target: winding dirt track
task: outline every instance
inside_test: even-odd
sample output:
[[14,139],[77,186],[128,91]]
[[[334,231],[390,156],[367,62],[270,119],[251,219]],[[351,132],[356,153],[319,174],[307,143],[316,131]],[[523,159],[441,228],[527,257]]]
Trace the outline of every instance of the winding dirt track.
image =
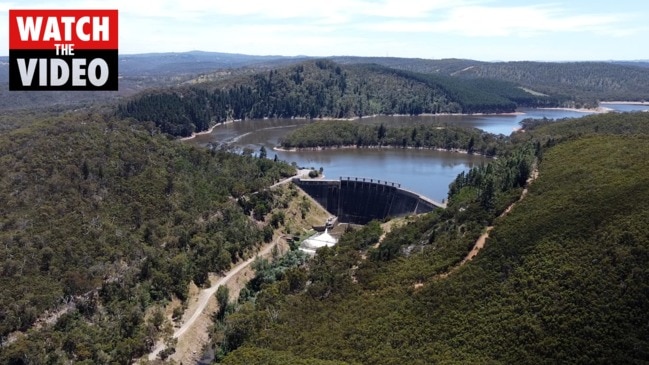
[[[494,226],[487,226],[485,231],[476,241],[472,249],[463,259],[460,263],[454,266],[446,272],[441,274],[436,275],[433,279],[443,279],[455,272],[464,265],[475,258],[480,250],[484,247],[491,231],[493,230]],[[498,218],[501,218],[509,214],[515,205],[526,197],[528,193],[528,188],[531,183],[538,178],[539,174],[538,170],[536,167],[526,182],[526,186],[522,192],[520,198],[515,202],[508,206],[503,213],[500,214]],[[413,285],[416,290],[424,285],[420,282]]]
[[[220,286],[226,284],[242,270],[249,266],[256,258],[258,256],[262,256],[270,253],[272,249],[277,243],[277,242],[264,246],[261,251],[258,252],[256,256],[238,264],[229,271],[225,276],[220,279],[210,287],[201,291],[199,295],[197,307],[191,317],[179,328],[173,333],[173,338],[180,338],[196,324],[197,319],[202,315],[210,299],[216,292]],[[164,343],[160,341],[158,342],[152,351],[148,356],[148,360],[154,360],[157,356],[165,347]]]

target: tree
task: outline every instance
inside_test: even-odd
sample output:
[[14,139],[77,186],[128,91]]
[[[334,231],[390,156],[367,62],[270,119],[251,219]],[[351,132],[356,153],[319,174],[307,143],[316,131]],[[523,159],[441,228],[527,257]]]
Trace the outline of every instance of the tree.
[[82,173],[84,177],[84,179],[88,179],[90,172],[90,170],[88,164],[86,160],[84,160],[82,166]]
[[491,210],[494,206],[495,192],[495,185],[492,177],[488,176],[485,182],[484,182],[480,197],[480,201],[482,206],[487,210]]
[[377,134],[379,140],[381,140],[385,137],[386,133],[386,128],[383,123],[381,123],[378,129]]
[[53,258],[55,254],[53,250],[49,247],[45,246],[42,250],[41,248],[41,259],[40,270],[44,272],[48,272],[50,269],[50,265]]
[[475,140],[473,136],[472,136],[468,142],[467,151],[469,154],[473,154],[474,152]]
[[226,310],[229,303],[229,290],[225,285],[219,286],[215,295],[219,306],[219,309],[217,313],[217,320],[223,320],[225,316]]

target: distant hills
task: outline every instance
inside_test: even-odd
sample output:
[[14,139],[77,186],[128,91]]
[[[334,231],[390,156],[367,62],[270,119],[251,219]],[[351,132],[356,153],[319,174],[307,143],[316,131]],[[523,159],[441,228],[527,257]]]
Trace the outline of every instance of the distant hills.
[[211,72],[220,69],[228,69],[246,67],[256,67],[261,68],[276,67],[309,59],[305,56],[292,57],[280,56],[259,56],[214,52],[192,51],[179,53],[151,53],[120,56],[120,73],[125,76],[162,75],[195,74]]
[[165,87],[177,85],[204,73],[253,67],[257,69],[267,69],[298,62],[305,58],[300,58],[277,56],[256,56],[222,53],[193,51],[180,53],[152,53],[120,56],[119,70],[120,75],[118,92],[59,92],[55,93],[43,92],[8,92],[9,71],[8,66],[8,57],[0,57],[0,110],[16,109],[70,105],[76,105],[111,102],[145,89],[155,87]]
[[[569,106],[594,106],[598,100],[649,100],[649,60],[629,61],[583,62],[486,62],[462,59],[448,59],[434,60],[414,58],[333,56],[327,58],[341,65],[374,64],[394,69],[419,73],[449,76],[471,80],[486,78],[514,83],[529,90],[560,97]],[[61,105],[80,104],[113,101],[149,88],[175,86],[188,82],[209,82],[235,76],[284,67],[315,59],[307,56],[288,57],[275,55],[260,56],[214,52],[193,51],[178,53],[152,53],[120,56],[120,92],[69,93],[54,93],[8,92],[8,57],[0,57],[0,110]]]
[[621,61],[599,62],[486,62],[458,59],[429,60],[421,59],[346,57],[333,58],[337,62],[350,64],[371,62],[389,67],[417,72],[438,74],[471,79],[484,78],[513,82],[530,89],[546,94],[567,96],[578,105],[595,106],[597,101],[606,100],[644,100],[649,98],[649,61],[625,62]]
[[610,61],[613,63],[623,65],[641,67],[649,68],[649,60],[636,60],[634,61]]
[[[297,57],[275,56],[259,56],[213,52],[192,51],[186,52],[149,53],[126,55],[120,55],[119,73],[123,77],[162,76],[196,75],[217,70],[255,66],[260,67],[266,67],[275,66],[302,61],[309,58],[305,56]],[[8,82],[8,56],[0,57],[0,83]]]

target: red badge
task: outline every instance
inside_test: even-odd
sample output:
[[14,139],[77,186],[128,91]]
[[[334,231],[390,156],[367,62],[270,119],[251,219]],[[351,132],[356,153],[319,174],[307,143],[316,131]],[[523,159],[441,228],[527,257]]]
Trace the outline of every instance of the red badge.
[[10,90],[118,90],[118,10],[9,10],[9,34]]

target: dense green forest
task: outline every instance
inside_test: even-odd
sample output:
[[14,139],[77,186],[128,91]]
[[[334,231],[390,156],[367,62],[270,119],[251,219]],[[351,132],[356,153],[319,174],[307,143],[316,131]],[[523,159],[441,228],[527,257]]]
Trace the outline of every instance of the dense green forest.
[[218,82],[150,92],[139,95],[120,105],[118,114],[123,117],[132,117],[142,121],[153,121],[166,133],[176,136],[189,136],[192,132],[204,131],[212,124],[233,120],[257,118],[348,118],[379,114],[399,114],[416,115],[424,113],[489,113],[512,112],[518,106],[558,106],[562,100],[551,97],[536,96],[522,90],[512,83],[486,80],[472,81],[437,75],[427,75],[392,69],[376,65],[342,66],[327,60],[316,60],[303,63],[293,66],[247,76],[229,78]]
[[[559,363],[642,363],[648,359],[649,287],[649,215],[645,208],[649,201],[647,150],[649,117],[647,113],[601,115],[554,123],[541,122],[516,135],[518,148],[489,164],[459,176],[451,185],[448,209],[417,218],[389,233],[378,248],[363,249],[364,245],[348,245],[344,239],[338,247],[321,249],[315,261],[303,269],[304,289],[293,292],[284,290],[290,285],[285,280],[267,285],[260,294],[265,300],[246,305],[226,319],[229,336],[242,344],[224,359],[224,364],[265,363],[315,363],[319,360],[377,364],[490,363],[554,364]],[[495,224],[486,245],[476,259],[446,278],[439,276],[462,259],[485,226]],[[532,169],[535,160],[541,175],[529,188],[529,193],[506,217],[497,218],[507,205],[519,198],[521,187]],[[363,236],[352,239],[364,242]]]
[[16,126],[0,134],[0,277],[0,339],[4,342],[12,331],[29,329],[37,318],[47,310],[70,308],[55,324],[18,338],[0,349],[0,364],[86,363],[99,364],[118,363],[127,364],[147,351],[162,332],[161,316],[150,315],[150,306],[175,297],[185,300],[191,279],[199,286],[207,283],[207,273],[227,270],[232,263],[250,255],[268,236],[248,212],[274,203],[272,194],[255,194],[255,207],[248,210],[235,200],[247,193],[261,190],[282,178],[294,174],[294,168],[284,163],[221,151],[193,148],[169,140],[152,125],[133,124],[100,114],[70,113],[57,117],[50,115],[21,128]]
[[575,102],[577,106],[597,106],[597,101],[608,100],[618,100],[641,101],[649,99],[649,71],[645,68],[600,62],[579,62],[557,63],[529,62],[509,62],[505,63],[486,63],[455,74],[461,77],[474,77],[503,80],[514,82],[539,92],[551,95],[570,95]]
[[500,80],[517,84],[534,91],[556,96],[564,96],[563,106],[597,106],[597,101],[614,100],[623,100],[636,101],[649,100],[649,72],[645,63],[599,62],[487,62],[462,59],[442,59],[436,60],[411,58],[355,57],[332,57],[334,61],[344,64],[374,63],[388,67],[420,73],[453,76],[458,78]]
[[361,148],[368,147],[429,148],[451,150],[461,150],[490,156],[494,156],[505,151],[510,146],[506,137],[490,134],[476,128],[459,127],[446,124],[425,124],[404,127],[379,125],[375,126],[364,125],[348,121],[321,121],[306,125],[291,132],[281,139],[280,143],[283,148],[320,148],[354,146]]

